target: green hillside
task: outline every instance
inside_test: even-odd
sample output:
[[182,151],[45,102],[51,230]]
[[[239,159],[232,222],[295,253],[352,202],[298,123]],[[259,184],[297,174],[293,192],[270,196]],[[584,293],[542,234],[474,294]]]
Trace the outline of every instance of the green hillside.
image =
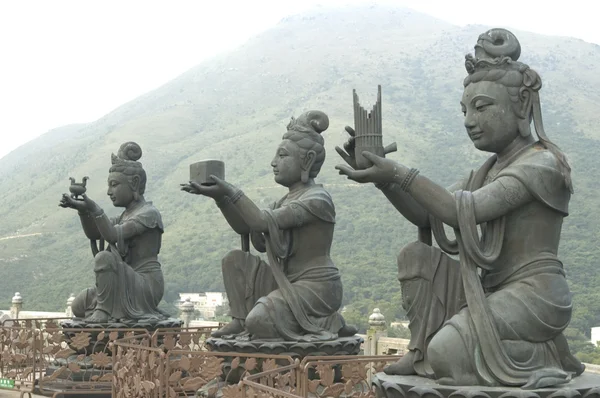
[[[182,291],[223,290],[219,259],[230,249],[239,248],[239,241],[210,200],[179,192],[179,183],[188,180],[189,164],[210,157],[225,161],[227,180],[243,188],[248,196],[265,204],[286,193],[274,184],[269,163],[290,117],[314,108],[327,112],[332,123],[324,136],[328,155],[319,180],[331,191],[338,211],[333,257],[342,272],[348,316],[354,319],[379,306],[388,319],[402,316],[395,258],[401,247],[416,238],[416,229],[408,224],[374,187],[351,183],[336,174],[334,166],[342,161],[332,148],[345,140],[344,126],[352,122],[352,88],[357,89],[363,103],[374,102],[378,83],[383,87],[384,143],[398,142],[398,152],[390,156],[447,185],[466,175],[486,157],[473,148],[465,133],[459,104],[465,72],[464,55],[471,51],[478,35],[489,27],[479,26],[458,27],[405,9],[374,6],[339,10],[321,10],[288,18],[231,53],[207,61],[154,91],[129,102],[93,123],[57,128],[0,159],[0,301],[8,304],[15,290],[23,293],[26,308],[53,310],[62,309],[69,294],[93,283],[92,256],[75,212],[57,207],[61,193],[68,191],[68,177],[90,176],[87,193],[111,214],[117,214],[106,196],[106,179],[111,155],[123,141],[137,141],[145,152],[141,160],[149,177],[146,196],[161,210],[165,224],[162,258],[167,285],[166,300],[171,301]],[[522,59],[543,77],[542,102],[546,132],[570,156],[576,193],[571,202],[571,215],[565,220],[561,252],[577,305],[572,325],[589,334],[589,327],[600,325],[600,297],[595,288],[600,282],[596,268],[600,252],[599,184],[600,120],[600,46],[570,38],[550,37],[515,30],[523,49]]]

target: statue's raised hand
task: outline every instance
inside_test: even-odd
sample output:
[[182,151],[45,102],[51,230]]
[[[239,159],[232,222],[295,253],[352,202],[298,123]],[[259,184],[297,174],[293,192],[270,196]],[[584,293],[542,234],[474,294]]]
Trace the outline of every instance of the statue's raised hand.
[[335,166],[340,175],[346,175],[350,179],[360,183],[392,183],[401,175],[403,166],[392,160],[381,157],[365,150],[362,155],[373,163],[373,166],[363,170],[357,170],[343,164]]
[[357,167],[355,156],[355,130],[349,126],[344,127],[346,131],[350,136],[347,142],[344,143],[344,150],[337,146],[335,148],[337,152],[346,162],[351,168],[356,169]]
[[100,211],[100,209],[98,205],[86,195],[84,194],[81,195],[82,199],[74,199],[71,195],[64,193],[58,205],[64,208],[72,208],[77,210],[81,213],[96,213]]
[[180,184],[183,191],[193,194],[201,195],[213,198],[213,199],[218,200],[222,199],[225,196],[231,196],[237,190],[235,186],[213,175],[212,174],[209,178],[215,183],[210,185],[203,184],[199,184],[190,180],[188,184]]

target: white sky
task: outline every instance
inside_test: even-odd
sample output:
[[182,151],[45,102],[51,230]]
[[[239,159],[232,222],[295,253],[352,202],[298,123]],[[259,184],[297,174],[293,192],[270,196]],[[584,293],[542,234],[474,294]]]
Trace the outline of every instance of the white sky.
[[481,1],[473,0],[300,0],[296,1],[280,0],[95,0],[0,0],[0,158],[21,145],[53,128],[67,124],[94,121],[124,103],[167,82],[211,56],[234,49],[256,34],[278,23],[282,18],[318,6],[344,6],[362,3],[406,6],[458,25],[483,24],[524,30],[551,35],[570,36],[600,44],[598,21],[600,2],[587,0],[554,1],[524,0]]

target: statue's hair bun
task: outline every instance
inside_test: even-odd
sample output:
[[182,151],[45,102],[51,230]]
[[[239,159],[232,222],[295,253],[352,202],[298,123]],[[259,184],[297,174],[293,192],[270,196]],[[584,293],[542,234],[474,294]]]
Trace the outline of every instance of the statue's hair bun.
[[122,159],[132,161],[137,161],[141,158],[142,154],[142,149],[137,143],[133,142],[126,142],[120,146],[117,156]]

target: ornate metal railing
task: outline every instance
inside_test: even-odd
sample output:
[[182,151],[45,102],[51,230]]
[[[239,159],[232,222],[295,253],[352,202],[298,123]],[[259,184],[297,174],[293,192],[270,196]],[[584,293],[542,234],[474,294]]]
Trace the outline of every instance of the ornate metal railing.
[[113,397],[182,397],[196,394],[208,398],[220,396],[227,398],[264,398],[269,397],[286,398],[313,397],[320,398],[331,397],[335,398],[344,397],[360,398],[375,397],[370,385],[371,375],[382,370],[385,364],[398,360],[399,356],[326,356],[306,357],[302,362],[287,355],[273,355],[257,353],[223,352],[207,352],[202,344],[212,330],[166,330],[156,332],[150,339],[151,344],[132,343],[137,337],[118,340],[114,344],[116,353],[113,357],[114,376],[113,381]]
[[69,329],[61,327],[58,322],[63,318],[49,318],[47,319],[17,320],[7,320],[0,329],[0,377],[15,390],[22,394],[36,392],[48,395],[59,393],[90,395],[100,392],[110,392],[112,387],[112,363],[111,359],[113,344],[116,340],[129,336],[144,336],[149,343],[151,336],[143,329]]
[[139,336],[130,336],[114,343],[112,361],[113,372],[112,389],[112,396],[118,398],[155,397],[162,397],[166,396],[165,384],[161,382],[164,376],[165,362],[166,355],[163,349],[149,346],[151,339],[146,339]]
[[301,398],[297,390],[297,377],[300,364],[297,359],[293,364],[286,366],[270,369],[245,377],[238,385],[229,387],[230,391],[234,393],[229,395],[241,396],[243,398],[261,398],[265,397],[282,398]]
[[115,397],[182,397],[197,394],[209,398],[220,396],[227,398],[307,398],[343,397],[364,398],[375,396],[370,387],[370,376],[381,370],[386,363],[397,360],[398,356],[335,356],[307,357],[300,361],[286,355],[272,355],[256,353],[208,352],[204,343],[214,329],[209,327],[174,329],[160,329],[151,334],[144,329],[65,329],[58,324],[61,319],[14,320],[0,329],[0,378],[14,382],[14,389],[23,393],[94,395],[98,393],[111,393]]
[[381,371],[386,364],[397,361],[401,356],[368,356],[358,355],[356,356],[322,356],[306,357],[300,364],[298,370],[298,394],[304,397],[315,397],[319,398],[332,397],[337,398],[342,396],[346,397],[359,398],[376,397],[371,388],[371,375]]

